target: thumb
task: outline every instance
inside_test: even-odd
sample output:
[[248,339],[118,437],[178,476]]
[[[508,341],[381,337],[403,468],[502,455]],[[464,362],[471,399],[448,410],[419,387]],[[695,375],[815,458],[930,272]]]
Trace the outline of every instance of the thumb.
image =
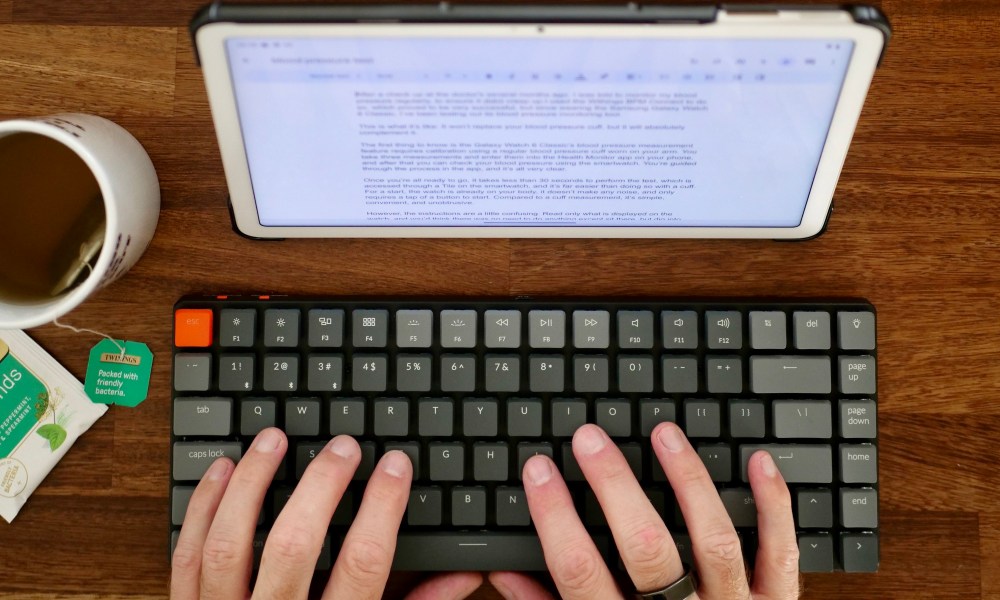
[[434,576],[424,581],[406,596],[406,600],[461,600],[467,597],[480,587],[483,582],[482,574],[477,573],[450,573]]
[[489,581],[506,600],[554,600],[554,596],[535,579],[522,573],[512,572],[494,572],[489,574]]

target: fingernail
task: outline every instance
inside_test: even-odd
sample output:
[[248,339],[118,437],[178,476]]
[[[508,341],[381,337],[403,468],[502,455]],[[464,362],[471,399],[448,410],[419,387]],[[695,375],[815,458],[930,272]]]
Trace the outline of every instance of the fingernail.
[[224,458],[220,458],[213,463],[206,472],[204,478],[215,481],[222,479],[226,476],[232,463]]
[[524,475],[532,484],[537,486],[545,483],[552,477],[552,469],[550,461],[545,457],[533,457],[527,461],[524,470]]
[[408,471],[412,469],[412,465],[408,456],[402,452],[398,451],[391,451],[384,456],[381,462],[381,469],[392,477],[398,478],[402,478]]
[[760,459],[761,466],[764,473],[767,477],[772,478],[777,475],[778,471],[773,459],[769,453],[765,452]]
[[591,455],[600,451],[606,444],[608,438],[604,432],[595,426],[585,426],[578,430],[574,443],[581,452],[586,455]]
[[263,453],[269,453],[273,452],[277,449],[281,442],[282,437],[277,430],[268,428],[260,433],[255,440],[252,447],[255,451]]
[[684,440],[679,428],[675,424],[669,423],[659,429],[658,438],[665,447],[672,452],[680,452],[684,447]]
[[357,452],[358,448],[356,443],[348,437],[344,436],[338,436],[330,441],[327,446],[330,451],[338,456],[347,459],[353,458]]

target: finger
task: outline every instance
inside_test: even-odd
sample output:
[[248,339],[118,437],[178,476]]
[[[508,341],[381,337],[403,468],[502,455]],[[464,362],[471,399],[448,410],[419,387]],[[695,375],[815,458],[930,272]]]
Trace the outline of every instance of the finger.
[[606,517],[625,567],[638,591],[647,592],[661,589],[683,576],[684,568],[674,542],[663,521],[646,496],[621,452],[604,431],[595,425],[584,425],[577,430],[573,438],[573,452]]
[[564,481],[559,475],[552,460],[540,454],[529,459],[524,468],[524,483],[531,518],[539,535],[547,566],[562,597],[569,600],[599,598],[622,598],[615,583],[592,539],[583,527]]
[[773,600],[793,600],[799,598],[799,554],[792,511],[790,493],[770,454],[765,451],[759,451],[751,457],[748,467],[748,473],[757,509],[759,538],[753,585],[754,592]]
[[397,533],[407,504],[412,474],[412,465],[408,457],[400,451],[393,450],[385,454],[380,461],[368,484],[357,515],[348,532],[323,595],[324,599],[350,598],[360,600],[380,598],[387,580],[395,550]]
[[197,486],[189,502],[184,521],[172,558],[171,592],[170,597],[179,600],[197,600],[200,596],[200,575],[202,555],[205,540],[233,470],[233,462],[227,458],[219,458],[211,465]]
[[732,522],[702,461],[676,424],[667,422],[657,426],[652,435],[652,446],[666,474],[682,512],[692,540],[693,553],[698,571],[701,597],[716,598],[749,598],[750,592],[740,542]]
[[287,449],[287,442],[283,432],[274,428],[268,428],[260,432],[234,470],[206,539],[203,551],[201,577],[201,598],[205,600],[225,599],[242,600],[247,596],[253,556],[252,543],[263,498]]
[[553,596],[538,581],[531,577],[520,573],[512,572],[494,572],[489,574],[489,581],[505,600],[554,600]]
[[260,569],[254,591],[254,597],[271,598],[287,598],[306,597],[332,516],[357,468],[361,456],[359,444],[349,436],[343,435],[335,438],[311,461],[284,508],[278,516],[268,536],[263,551]]
[[450,573],[443,575],[435,576],[423,582],[406,596],[406,600],[461,600],[467,597],[480,587],[483,581],[482,575],[478,573]]

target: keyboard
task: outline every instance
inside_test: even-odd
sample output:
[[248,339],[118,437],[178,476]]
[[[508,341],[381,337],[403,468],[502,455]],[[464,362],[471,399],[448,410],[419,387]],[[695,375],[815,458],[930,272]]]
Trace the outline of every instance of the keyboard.
[[873,572],[878,566],[876,323],[874,307],[863,301],[672,301],[593,299],[327,299],[272,296],[186,297],[175,306],[171,486],[171,540],[174,545],[194,486],[217,456],[237,460],[259,430],[276,425],[289,436],[289,452],[262,506],[255,543],[257,560],[270,526],[312,458],[333,435],[348,434],[359,440],[364,458],[333,520],[316,569],[329,569],[361,499],[365,483],[381,454],[394,448],[407,454],[414,464],[414,481],[393,564],[394,570],[545,570],[541,547],[530,520],[520,474],[526,459],[540,453],[551,456],[567,480],[580,514],[610,566],[621,568],[606,521],[571,452],[571,436],[582,423],[598,423],[615,441],[670,529],[686,562],[691,562],[691,543],[661,467],[650,449],[649,434],[659,421],[675,421],[690,438],[717,485],[751,562],[756,548],[756,513],[745,470],[750,454],[762,448],[773,456],[791,491],[803,572]]

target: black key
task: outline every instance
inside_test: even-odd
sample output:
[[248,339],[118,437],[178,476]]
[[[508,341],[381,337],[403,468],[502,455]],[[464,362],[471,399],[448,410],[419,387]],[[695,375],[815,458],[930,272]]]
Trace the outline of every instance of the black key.
[[690,536],[686,534],[682,534],[672,533],[673,540],[680,556],[682,562],[689,565],[694,564],[693,557],[693,551]]
[[253,347],[255,332],[256,309],[224,309],[220,311],[220,331],[218,343],[223,347]]
[[291,496],[295,488],[279,487],[274,489],[272,494],[273,504],[273,515],[275,519],[284,508]]
[[374,402],[374,435],[379,436],[405,436],[409,434],[409,402],[404,399],[379,399]]
[[257,530],[254,535],[252,543],[253,555],[253,569],[257,569],[259,568],[266,539],[269,532],[267,531]]
[[650,437],[653,430],[659,423],[666,422],[672,422],[676,423],[676,405],[675,401],[654,399],[642,399],[639,404],[640,420],[640,434],[644,437]]
[[458,443],[430,443],[429,448],[429,471],[430,479],[434,481],[460,481],[464,479],[464,447]]
[[325,443],[311,442],[303,442],[296,445],[296,459],[295,463],[296,479],[301,479],[308,465],[322,452],[325,447]]
[[408,456],[411,462],[413,470],[412,480],[415,481],[419,480],[421,476],[420,465],[420,445],[416,442],[387,442],[384,446],[385,453],[394,450],[399,450]]
[[719,491],[721,500],[727,511],[733,523],[734,527],[757,527],[757,511],[753,495],[749,489],[743,488],[726,488]]
[[619,448],[626,460],[634,476],[639,480],[642,478],[642,451],[640,445],[637,443],[628,442],[620,445]]
[[498,526],[530,526],[530,515],[524,490],[519,487],[509,487],[501,486],[496,488],[496,521]]
[[482,487],[457,487],[452,490],[452,524],[458,526],[486,526],[486,489]]
[[520,388],[520,357],[513,355],[486,355],[484,366],[484,384],[487,392],[517,392]]
[[442,392],[470,392],[475,390],[475,383],[476,361],[474,355],[443,354],[440,359],[441,363],[441,373],[440,384]]
[[220,391],[230,391],[249,392],[254,388],[254,355],[236,355],[228,354],[220,356],[218,382]]
[[561,449],[562,465],[561,473],[566,481],[575,482],[585,481],[585,477],[573,452],[572,447],[572,443],[568,442],[563,444]]
[[182,525],[190,499],[195,489],[195,486],[176,486],[172,488],[171,509],[171,519],[172,525],[178,526]]
[[449,399],[420,399],[418,403],[418,432],[421,437],[449,437],[453,435],[454,415],[453,402]]
[[173,427],[173,433],[177,436],[229,436],[232,430],[232,399],[228,398],[215,397],[211,398],[178,398],[174,400]]
[[587,489],[585,494],[584,505],[584,524],[589,527],[607,527],[608,525],[606,517],[594,493],[591,489]]
[[465,399],[463,403],[463,434],[470,437],[496,437],[498,433],[498,405],[495,399]]
[[665,356],[662,361],[663,373],[663,391],[667,393],[698,393],[698,362],[695,356]]
[[878,535],[874,533],[841,533],[841,563],[845,572],[877,572],[879,562]]
[[313,309],[308,312],[308,342],[311,347],[336,348],[341,346],[343,341],[344,313],[343,309]]
[[507,401],[507,435],[515,437],[540,437],[542,433],[542,403],[540,399],[513,399]]
[[330,402],[330,433],[334,436],[342,434],[356,436],[364,435],[365,429],[365,402],[359,398],[335,399]]
[[331,524],[335,526],[344,526],[348,525],[353,521],[354,515],[354,495],[351,489],[346,489],[339,504],[337,506],[331,520]]
[[584,425],[587,421],[587,411],[586,404],[583,400],[575,399],[558,399],[552,401],[551,406],[552,428],[552,435],[559,437],[571,437],[580,426]]
[[275,426],[276,420],[276,401],[272,398],[245,398],[240,405],[240,434],[246,436],[254,436],[264,429]]
[[320,400],[316,398],[296,398],[287,400],[285,404],[285,433],[289,436],[317,436],[320,432]]
[[263,337],[265,345],[271,347],[283,347],[290,348],[298,345],[299,337],[299,327],[300,311],[296,309],[266,309],[264,313],[264,333]]
[[504,443],[476,443],[473,447],[473,472],[475,481],[504,481],[508,479],[509,456],[509,446]]
[[716,438],[721,436],[721,412],[719,400],[686,400],[684,404],[685,416],[685,432],[688,437],[709,437]]
[[718,444],[706,445],[708,444],[699,446],[697,451],[713,481],[717,483],[726,483],[732,481],[733,473],[732,448],[727,445]]
[[387,384],[387,358],[385,354],[369,355],[354,354],[352,361],[352,388],[358,392],[382,392],[386,390]]
[[742,361],[739,357],[731,356],[719,356],[706,358],[706,372],[707,388],[710,393],[723,393],[734,394],[743,392]]
[[524,466],[528,459],[539,454],[543,454],[551,458],[553,457],[553,449],[551,443],[523,442],[518,444],[517,448],[518,460],[518,479],[520,480],[522,477]]
[[[801,490],[797,491],[798,526],[804,528],[832,528],[834,523],[833,496],[830,489],[814,489],[812,490]],[[832,554],[832,540],[830,546]]]
[[562,392],[565,386],[564,373],[564,360],[562,356],[546,355],[530,355],[529,360],[529,390],[534,393],[549,392]]
[[644,492],[656,512],[663,518],[665,523],[670,524],[664,517],[666,508],[666,501],[664,492],[657,490],[643,489]]
[[835,559],[832,535],[828,533],[799,533],[798,542],[800,554],[799,563],[799,569],[802,573],[825,572],[833,572],[835,568]]
[[343,388],[343,359],[341,355],[320,355],[314,354],[308,356],[307,365],[307,386],[310,391],[319,392],[340,392]]
[[605,393],[609,390],[608,358],[604,356],[574,356],[574,391],[582,393]]
[[732,400],[729,404],[729,414],[730,434],[735,438],[763,438],[765,434],[765,411],[763,401],[753,400]]
[[667,478],[658,458],[650,447],[649,454],[650,454],[651,476],[653,481],[658,483],[667,481]]
[[263,365],[263,387],[264,391],[287,392],[295,392],[298,388],[299,366],[299,357],[295,355],[265,355]]
[[631,435],[631,403],[626,400],[612,400],[603,399],[595,401],[595,421],[610,437],[626,437]]
[[[493,570],[544,571],[546,566],[540,542],[535,533],[478,532],[422,533],[399,533],[392,569],[403,571],[489,571]],[[608,539],[602,536],[598,548],[607,553]]]
[[440,526],[442,522],[442,490],[438,487],[415,487],[411,489],[407,509],[407,523],[412,526]]
[[221,442],[175,442],[173,446],[173,462],[172,467],[173,479],[177,481],[195,481],[200,480],[210,465],[218,458],[225,456],[231,458],[234,462],[238,462],[242,455],[242,444],[238,442],[219,441]]
[[328,534],[324,538],[320,554],[317,560],[314,570],[319,571],[326,571],[332,568],[332,557],[331,538]]
[[369,479],[374,470],[376,462],[376,456],[377,450],[374,442],[367,441],[360,443],[361,455],[361,460],[359,466],[354,475],[353,480],[357,481],[361,480],[365,481]]
[[652,393],[654,385],[653,358],[646,356],[618,356],[618,390],[623,393]]

